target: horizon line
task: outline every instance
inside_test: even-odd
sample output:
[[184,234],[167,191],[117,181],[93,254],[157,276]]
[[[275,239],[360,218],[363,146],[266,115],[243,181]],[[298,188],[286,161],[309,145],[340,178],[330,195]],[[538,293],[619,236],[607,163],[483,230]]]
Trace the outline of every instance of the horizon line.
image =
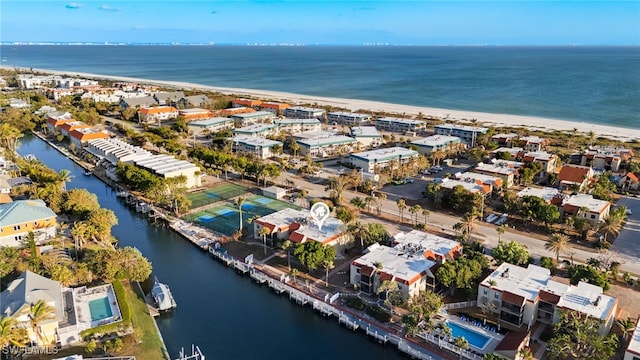
[[192,43],[166,42],[103,42],[55,41],[1,41],[0,46],[187,46],[252,47],[640,47],[640,44],[578,44],[574,43],[568,44],[406,44],[380,43],[370,42],[358,44],[305,43],[218,43],[212,42],[206,43],[196,42]]

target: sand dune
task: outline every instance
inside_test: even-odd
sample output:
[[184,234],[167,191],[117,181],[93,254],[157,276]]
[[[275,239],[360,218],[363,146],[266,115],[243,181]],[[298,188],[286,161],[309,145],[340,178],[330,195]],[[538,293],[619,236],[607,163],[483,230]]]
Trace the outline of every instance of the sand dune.
[[353,111],[360,110],[404,114],[408,117],[417,116],[420,112],[425,116],[432,116],[451,121],[468,121],[472,119],[477,119],[477,124],[500,127],[502,126],[527,128],[533,130],[551,131],[556,130],[571,132],[575,129],[579,133],[587,134],[592,131],[597,137],[605,137],[621,141],[640,140],[640,123],[637,130],[612,126],[538,117],[455,110],[396,104],[374,101],[305,95],[273,91],[209,86],[185,82],[163,81],[127,77],[102,75],[68,71],[59,71],[40,69],[26,69],[22,69],[59,75],[71,76],[98,79],[108,79],[177,88],[181,89],[214,91],[220,93],[286,102],[294,104],[308,104],[329,105],[349,109]]

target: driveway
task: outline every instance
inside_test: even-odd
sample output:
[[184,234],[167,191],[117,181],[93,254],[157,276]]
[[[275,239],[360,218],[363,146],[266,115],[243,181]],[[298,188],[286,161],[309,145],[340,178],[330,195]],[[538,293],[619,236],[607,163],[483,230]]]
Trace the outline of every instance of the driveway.
[[640,198],[628,197],[621,198],[618,202],[618,206],[625,206],[632,211],[632,215],[628,215],[626,223],[613,245],[612,249],[623,255],[628,262],[640,263]]

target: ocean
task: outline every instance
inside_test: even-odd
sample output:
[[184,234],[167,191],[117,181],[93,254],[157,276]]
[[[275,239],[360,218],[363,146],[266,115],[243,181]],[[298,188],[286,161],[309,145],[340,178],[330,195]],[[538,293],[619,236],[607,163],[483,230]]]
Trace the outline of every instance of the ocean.
[[16,66],[194,83],[212,86],[270,90],[310,95],[359,99],[438,108],[533,116],[631,128],[640,128],[640,47],[340,47],[322,46],[288,47],[212,46],[27,46],[5,45],[0,47],[3,66]]

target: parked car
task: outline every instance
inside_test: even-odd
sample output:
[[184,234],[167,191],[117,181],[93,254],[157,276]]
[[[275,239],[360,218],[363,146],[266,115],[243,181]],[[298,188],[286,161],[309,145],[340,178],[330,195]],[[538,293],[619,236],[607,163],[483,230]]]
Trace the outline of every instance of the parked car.
[[419,172],[422,174],[425,175],[431,175],[431,172],[428,170],[423,170]]
[[414,179],[412,178],[407,178],[403,181],[406,183],[413,183],[414,181]]
[[626,211],[627,215],[632,215],[633,213],[631,209],[627,209]]

